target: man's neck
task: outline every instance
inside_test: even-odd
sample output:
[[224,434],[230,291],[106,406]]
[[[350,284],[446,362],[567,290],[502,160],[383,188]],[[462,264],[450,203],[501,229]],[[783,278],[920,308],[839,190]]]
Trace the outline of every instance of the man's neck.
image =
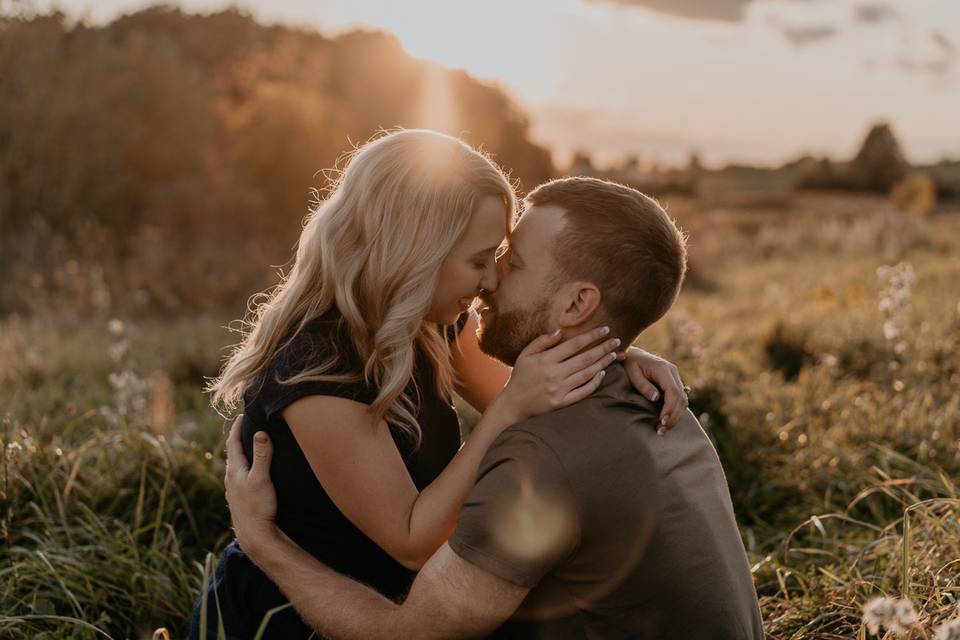
[[[584,325],[586,324],[572,327],[562,328],[561,333],[562,340],[568,340],[577,336],[595,329],[602,325],[598,324]],[[587,345],[576,354],[583,353],[612,338],[621,338],[621,343],[614,351],[619,354],[623,353],[629,346],[621,337],[611,333]]]

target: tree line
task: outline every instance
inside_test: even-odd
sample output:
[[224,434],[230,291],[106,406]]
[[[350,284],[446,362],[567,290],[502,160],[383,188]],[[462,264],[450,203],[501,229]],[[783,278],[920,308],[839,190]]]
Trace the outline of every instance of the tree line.
[[[229,303],[274,279],[269,267],[287,261],[314,188],[324,187],[323,169],[333,167],[341,155],[382,128],[428,126],[447,130],[488,151],[524,189],[554,175],[549,152],[529,140],[527,117],[500,88],[410,57],[392,35],[361,30],[330,38],[312,30],[263,25],[235,8],[210,15],[189,15],[175,8],[157,6],[118,18],[102,27],[72,22],[60,13],[0,17],[0,282],[49,277],[66,255],[76,255],[81,270],[97,265],[110,289],[174,311]],[[438,81],[449,103],[443,125],[431,120]],[[0,287],[0,310],[20,307],[16,290]]]

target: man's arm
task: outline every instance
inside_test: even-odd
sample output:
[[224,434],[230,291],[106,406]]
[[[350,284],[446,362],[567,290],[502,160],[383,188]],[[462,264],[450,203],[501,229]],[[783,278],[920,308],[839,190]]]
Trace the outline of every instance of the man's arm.
[[277,531],[257,535],[254,547],[245,551],[277,585],[290,601],[305,623],[325,637],[342,640],[474,638],[484,636],[508,619],[526,597],[528,590],[493,575],[462,559],[445,544],[430,558],[417,577],[406,600],[398,605],[366,586],[328,568]]
[[495,576],[460,558],[445,544],[431,557],[418,575],[405,602],[400,606],[370,588],[328,568],[285,536],[275,525],[276,497],[269,475],[271,445],[265,434],[258,433],[254,440],[253,466],[248,466],[240,441],[240,419],[234,423],[227,441],[226,493],[236,534],[244,551],[281,589],[307,624],[323,635],[334,639],[421,638],[481,637],[507,619],[526,597],[528,590]]

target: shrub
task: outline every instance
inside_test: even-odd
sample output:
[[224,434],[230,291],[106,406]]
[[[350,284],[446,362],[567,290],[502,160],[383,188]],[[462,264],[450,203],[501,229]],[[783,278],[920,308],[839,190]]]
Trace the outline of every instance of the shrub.
[[767,330],[761,342],[764,353],[770,366],[775,370],[783,374],[785,380],[791,381],[796,379],[804,367],[815,360],[809,346],[809,338],[806,331],[797,327],[789,326],[782,320],[777,319]]

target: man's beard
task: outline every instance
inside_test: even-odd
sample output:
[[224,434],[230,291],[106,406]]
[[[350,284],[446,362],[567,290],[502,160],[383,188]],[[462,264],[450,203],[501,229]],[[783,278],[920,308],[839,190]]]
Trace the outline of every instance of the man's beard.
[[548,317],[549,296],[545,296],[528,309],[496,310],[492,319],[485,322],[481,321],[478,337],[480,349],[488,355],[495,358],[512,367],[522,351],[532,340],[547,332],[546,322]]

